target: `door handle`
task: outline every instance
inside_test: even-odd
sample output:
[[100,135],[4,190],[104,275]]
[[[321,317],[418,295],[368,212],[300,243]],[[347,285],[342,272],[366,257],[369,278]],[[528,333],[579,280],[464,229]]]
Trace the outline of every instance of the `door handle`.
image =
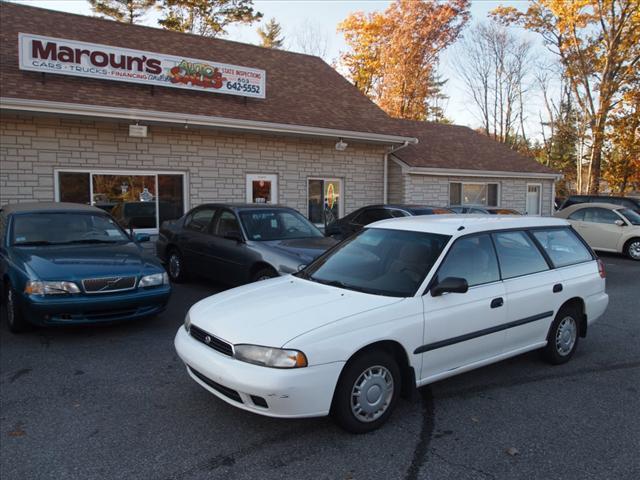
[[492,300],[490,306],[492,308],[497,308],[503,306],[504,302],[503,298],[501,297],[499,297]]
[[560,283],[553,285],[553,293],[557,293],[562,292],[563,288],[563,285]]

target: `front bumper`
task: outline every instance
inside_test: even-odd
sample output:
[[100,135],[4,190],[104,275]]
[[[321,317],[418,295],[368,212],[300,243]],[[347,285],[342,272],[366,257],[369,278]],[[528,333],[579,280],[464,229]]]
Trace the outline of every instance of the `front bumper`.
[[[191,378],[211,393],[228,403],[239,408],[259,414],[272,417],[287,418],[325,416],[329,413],[335,387],[345,362],[338,362],[295,369],[278,369],[258,366],[240,361],[220,353],[191,337],[184,327],[180,327],[175,338],[175,347],[178,354],[185,364]],[[255,397],[265,399],[267,407],[261,406]]]
[[169,300],[171,291],[170,285],[146,289],[138,289],[126,292],[110,294],[78,295],[42,297],[23,295],[20,304],[21,311],[27,321],[37,325],[75,325],[105,323],[132,320],[158,314],[164,310]]

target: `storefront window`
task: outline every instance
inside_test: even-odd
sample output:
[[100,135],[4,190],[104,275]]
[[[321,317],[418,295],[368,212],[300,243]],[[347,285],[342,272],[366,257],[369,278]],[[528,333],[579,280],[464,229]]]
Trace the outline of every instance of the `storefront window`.
[[277,203],[277,175],[273,174],[248,174],[246,181],[246,195],[248,203]]
[[343,215],[342,181],[338,179],[308,179],[308,217],[311,222],[317,225],[326,225],[339,218]]
[[154,233],[163,221],[179,218],[184,212],[185,207],[184,192],[184,174],[140,174],[133,172],[58,172],[58,200],[77,203],[91,204],[112,214],[121,226],[128,230],[144,230]]

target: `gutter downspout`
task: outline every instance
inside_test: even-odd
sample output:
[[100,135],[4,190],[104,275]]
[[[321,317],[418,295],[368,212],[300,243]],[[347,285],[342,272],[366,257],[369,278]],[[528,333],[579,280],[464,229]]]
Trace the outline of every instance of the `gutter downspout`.
[[384,154],[383,171],[383,204],[388,204],[388,161],[389,155],[409,146],[410,143],[418,143],[416,142],[405,141],[403,144],[397,147],[392,147],[389,151]]

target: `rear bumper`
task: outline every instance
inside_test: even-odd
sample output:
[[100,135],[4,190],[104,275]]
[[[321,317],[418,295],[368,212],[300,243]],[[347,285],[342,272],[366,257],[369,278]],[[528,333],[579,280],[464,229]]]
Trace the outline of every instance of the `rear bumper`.
[[133,320],[158,314],[164,310],[170,298],[171,287],[167,285],[146,290],[138,288],[134,291],[115,294],[73,295],[63,297],[40,297],[22,296],[20,304],[21,311],[27,321],[37,325],[70,325],[93,324]]
[[[323,416],[329,413],[334,390],[344,362],[338,362],[296,369],[275,369],[249,364],[221,354],[190,336],[181,326],[175,336],[175,347],[178,354],[186,365],[188,373],[195,382],[222,400],[236,407],[259,414],[272,417],[289,418]],[[260,397],[266,401],[266,407],[260,406],[254,397]]]
[[588,325],[590,325],[603,315],[608,305],[609,300],[609,296],[604,292],[602,292],[597,294],[586,297],[585,302],[585,312],[587,317],[587,321]]

